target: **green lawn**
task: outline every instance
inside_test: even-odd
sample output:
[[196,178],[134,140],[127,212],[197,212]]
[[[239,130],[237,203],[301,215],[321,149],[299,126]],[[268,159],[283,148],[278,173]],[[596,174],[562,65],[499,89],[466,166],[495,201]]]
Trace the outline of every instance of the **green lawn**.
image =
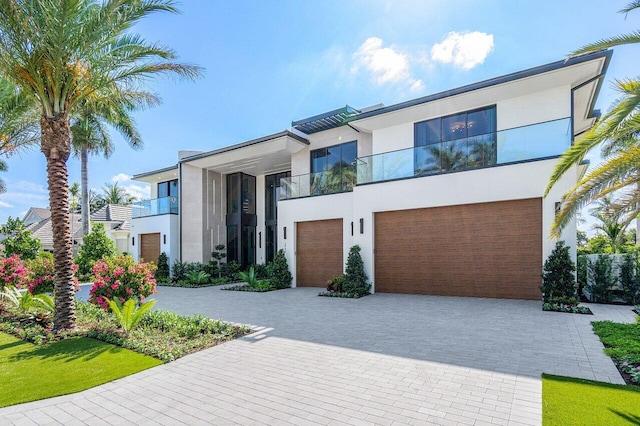
[[640,388],[629,385],[618,385],[579,379],[543,374],[543,390],[542,394],[543,408],[543,425],[605,425],[609,426],[620,425],[635,425],[640,424]]
[[0,407],[77,392],[162,364],[160,360],[93,339],[77,337],[38,346],[17,339],[4,333],[0,333]]

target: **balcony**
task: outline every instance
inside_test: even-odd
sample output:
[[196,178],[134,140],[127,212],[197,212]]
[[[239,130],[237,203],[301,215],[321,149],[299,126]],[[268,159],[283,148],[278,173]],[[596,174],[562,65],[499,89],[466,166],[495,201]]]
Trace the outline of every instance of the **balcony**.
[[342,163],[338,163],[329,171],[293,176],[281,179],[281,190],[280,199],[282,200],[332,194],[347,192],[352,191],[356,183],[356,169],[355,165],[349,165]]
[[132,203],[132,219],[169,214],[178,214],[179,210],[179,201],[178,197],[165,197],[161,198],[139,201]]
[[469,170],[559,156],[571,146],[571,120],[567,118],[532,125],[520,127],[472,137],[367,156],[357,159],[357,185],[364,184]]

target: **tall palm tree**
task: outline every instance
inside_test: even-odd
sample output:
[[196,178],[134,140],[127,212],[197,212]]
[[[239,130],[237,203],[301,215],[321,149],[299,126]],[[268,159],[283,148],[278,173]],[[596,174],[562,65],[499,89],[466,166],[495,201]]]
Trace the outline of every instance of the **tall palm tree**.
[[80,184],[77,182],[75,182],[69,186],[70,203],[69,205],[72,213],[76,213],[78,209],[79,203],[80,188]]
[[602,232],[608,240],[613,253],[617,253],[621,252],[621,248],[625,242],[626,230],[634,216],[632,215],[626,215],[619,208],[616,201],[610,196],[606,195],[601,198],[596,202],[596,206],[590,211],[592,216],[599,221],[593,227]]
[[75,328],[75,312],[68,198],[67,160],[71,152],[70,117],[85,103],[97,99],[111,100],[114,105],[121,102],[144,103],[149,93],[140,90],[146,79],[159,74],[175,74],[193,79],[201,73],[198,67],[174,63],[175,55],[173,51],[161,45],[150,43],[131,31],[133,26],[153,12],[178,12],[171,0],[52,0],[44,1],[22,0],[0,0],[0,74],[14,83],[20,91],[31,95],[41,111],[40,124],[41,133],[40,148],[47,161],[47,172],[54,246],[55,284],[54,290],[55,298],[54,330]]
[[102,189],[103,193],[100,195],[100,199],[101,205],[111,204],[122,205],[128,205],[136,201],[136,198],[128,194],[124,188],[119,187],[117,183],[110,184],[106,182]]
[[[621,213],[632,214],[632,219],[637,215],[640,202],[640,145],[637,140],[640,133],[640,80],[634,78],[615,82],[614,87],[620,94],[619,100],[614,103],[612,107],[593,127],[562,156],[553,173],[545,192],[545,196],[567,171],[582,162],[586,154],[597,146],[602,145],[602,155],[605,161],[587,174],[566,194],[560,210],[552,226],[552,234],[557,237],[569,221],[580,209],[591,202],[609,194],[620,191],[621,197],[617,200],[615,208]],[[621,45],[640,43],[640,31],[600,40],[576,50],[569,56],[576,56]],[[626,14],[640,7],[640,1],[636,0],[631,2],[619,12]]]
[[[123,103],[115,104],[105,103],[95,99],[91,104],[86,103],[72,121],[71,129],[73,150],[76,155],[80,157],[81,163],[81,207],[83,235],[87,235],[90,231],[90,201],[88,177],[88,156],[101,154],[107,159],[113,152],[114,146],[105,124],[108,124],[119,132],[132,148],[141,149],[143,145],[141,137],[136,127],[135,122],[129,113],[136,105]],[[151,94],[147,95],[147,106],[159,103],[159,99]]]

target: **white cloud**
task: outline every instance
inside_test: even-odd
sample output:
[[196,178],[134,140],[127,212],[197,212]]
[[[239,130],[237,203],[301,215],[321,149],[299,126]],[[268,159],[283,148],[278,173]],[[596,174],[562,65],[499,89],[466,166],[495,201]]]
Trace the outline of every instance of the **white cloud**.
[[0,202],[0,207],[7,208],[13,208],[14,206],[5,202],[1,201]]
[[150,198],[150,187],[144,184],[134,183],[131,180],[131,176],[124,173],[118,173],[111,178],[112,183],[117,183],[119,187],[123,188],[128,194],[134,197],[139,200],[146,199]]
[[420,91],[424,90],[424,83],[411,75],[410,62],[408,55],[398,51],[392,47],[383,47],[383,40],[377,37],[371,37],[364,42],[353,55],[355,63],[351,68],[351,73],[358,73],[360,69],[364,69],[369,72],[377,84],[382,85],[389,83],[402,84],[408,86],[411,91]]
[[111,181],[115,183],[123,182],[127,182],[131,180],[131,176],[128,175],[124,173],[118,173],[118,174],[112,177]]
[[458,33],[454,31],[449,33],[441,43],[435,44],[431,50],[431,60],[447,64],[452,63],[457,67],[465,70],[469,70],[478,65],[483,63],[486,58],[493,50],[493,35],[476,31],[465,33]]

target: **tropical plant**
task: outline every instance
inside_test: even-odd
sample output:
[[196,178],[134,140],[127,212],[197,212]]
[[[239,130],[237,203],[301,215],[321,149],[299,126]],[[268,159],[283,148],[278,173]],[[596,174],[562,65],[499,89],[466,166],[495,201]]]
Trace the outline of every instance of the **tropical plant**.
[[113,300],[115,297],[123,303],[126,299],[134,298],[142,303],[146,297],[156,292],[156,283],[154,275],[156,266],[152,263],[134,263],[133,258],[127,255],[122,255],[99,260],[93,268],[94,282],[90,292],[89,302],[96,304],[107,310],[108,306],[108,300]]
[[156,271],[155,276],[157,280],[168,280],[170,274],[169,270],[168,257],[164,251],[158,257],[157,267]]
[[80,202],[80,184],[77,182],[73,182],[69,187],[69,193],[70,197],[69,202],[69,207],[72,213],[77,213],[80,205],[79,200]]
[[635,214],[628,214],[626,216],[621,217],[622,212],[617,208],[617,204],[610,195],[605,195],[596,201],[596,206],[591,211],[591,215],[599,221],[593,226],[597,230],[601,231],[607,239],[612,253],[619,253],[623,251],[622,247],[625,245],[625,232],[631,221],[635,218]]
[[30,273],[24,263],[17,254],[15,254],[6,258],[0,258],[0,291],[6,286],[15,287],[19,289],[24,288],[28,285]]
[[125,189],[119,186],[117,182],[115,183],[105,183],[102,189],[102,194],[99,195],[101,207],[108,204],[124,205],[128,205],[136,201],[136,198],[127,193]]
[[280,249],[277,253],[272,262],[267,265],[267,271],[270,284],[277,289],[282,289],[291,287],[293,277],[289,269],[284,250]]
[[270,288],[271,284],[267,281],[259,280],[256,274],[254,266],[252,265],[247,272],[239,272],[238,274],[240,279],[245,282],[249,286],[255,288],[261,289]]
[[199,75],[198,67],[173,63],[176,54],[161,45],[149,43],[130,30],[139,21],[154,12],[178,12],[171,0],[70,0],[48,1],[0,0],[0,74],[16,85],[18,93],[31,96],[41,112],[40,123],[41,137],[40,148],[46,159],[56,270],[56,311],[54,317],[54,329],[59,330],[73,328],[75,323],[71,241],[68,202],[67,160],[71,151],[70,117],[84,104],[96,99],[103,99],[118,104],[123,102],[138,105],[148,103],[149,94],[138,89],[148,78],[158,74],[173,74],[193,78]]
[[[569,150],[565,152],[556,166],[545,192],[546,197],[554,185],[558,183],[561,177],[573,167],[581,163],[588,152],[600,145],[602,155],[605,161],[589,172],[573,187],[567,193],[552,226],[552,234],[558,236],[569,221],[580,209],[591,202],[619,190],[622,194],[614,208],[620,217],[628,214],[632,219],[637,215],[640,198],[640,191],[637,187],[640,183],[640,145],[637,138],[640,133],[640,122],[637,113],[640,108],[640,81],[636,78],[615,81],[614,87],[620,94],[620,99],[615,102],[611,108],[585,135],[575,142]],[[576,56],[626,44],[640,43],[640,32],[633,33],[602,39],[572,52],[569,56]],[[626,14],[640,7],[640,1],[634,0],[619,12]]]
[[201,284],[209,282],[210,277],[211,278],[210,274],[207,273],[201,270],[194,270],[186,274],[186,278],[192,283],[197,284]]
[[84,238],[76,259],[76,262],[79,268],[79,273],[84,276],[90,275],[96,262],[107,257],[116,256],[117,250],[114,243],[107,235],[103,224],[97,223],[92,228],[91,232]]
[[4,225],[0,226],[0,234],[7,237],[1,242],[4,246],[5,256],[9,257],[15,254],[19,256],[22,260],[35,259],[41,247],[41,243],[39,239],[32,237],[32,232],[25,227],[23,222],[18,218],[9,217]]
[[54,303],[52,298],[45,294],[33,295],[27,291],[21,290],[13,286],[8,286],[0,295],[1,298],[17,308],[25,312],[28,312],[40,309],[46,312],[54,312]]
[[122,328],[125,334],[127,334],[139,324],[145,314],[152,309],[156,302],[156,300],[149,300],[137,306],[136,300],[130,298],[123,303],[118,299],[116,298],[112,300],[108,300],[108,304],[116,319]]
[[555,303],[573,305],[579,302],[576,285],[576,278],[574,273],[576,269],[569,252],[569,247],[565,245],[565,241],[558,241],[551,253],[545,262],[542,275],[543,281],[541,288],[544,302],[553,304]]

